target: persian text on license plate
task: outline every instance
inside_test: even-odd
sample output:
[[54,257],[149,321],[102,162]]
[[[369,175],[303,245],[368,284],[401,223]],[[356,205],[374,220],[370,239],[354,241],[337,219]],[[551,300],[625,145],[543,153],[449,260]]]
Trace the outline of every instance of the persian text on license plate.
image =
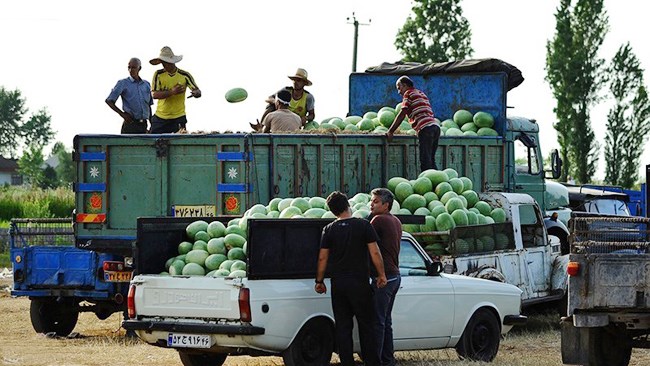
[[133,272],[131,271],[105,271],[104,274],[104,278],[105,282],[129,282],[132,278]]
[[175,333],[168,333],[167,345],[171,347],[184,348],[210,348],[212,345],[211,337],[207,335],[187,334]]

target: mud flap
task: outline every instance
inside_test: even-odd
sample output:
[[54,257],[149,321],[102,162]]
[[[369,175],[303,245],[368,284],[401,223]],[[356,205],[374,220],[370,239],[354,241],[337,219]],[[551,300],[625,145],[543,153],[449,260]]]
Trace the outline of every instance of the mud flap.
[[563,364],[576,365],[581,365],[588,364],[589,360],[589,350],[591,330],[593,328],[578,328],[573,325],[572,317],[568,317],[563,319],[561,323],[561,352]]

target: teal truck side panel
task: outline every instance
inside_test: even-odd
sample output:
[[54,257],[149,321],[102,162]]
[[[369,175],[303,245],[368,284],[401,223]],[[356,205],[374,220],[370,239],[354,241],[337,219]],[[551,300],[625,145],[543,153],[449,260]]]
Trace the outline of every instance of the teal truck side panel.
[[[390,177],[399,176],[414,180],[419,173],[417,138],[412,136],[398,136],[389,144],[384,135],[248,134],[183,135],[171,134],[132,137],[119,135],[80,135],[75,137],[74,148],[78,180],[75,185],[76,205],[75,236],[79,247],[98,250],[115,247],[116,243],[128,252],[136,235],[136,218],[141,217],[239,215],[255,203],[266,203],[275,197],[326,196],[336,189],[350,195],[385,186]],[[505,150],[502,138],[450,138],[441,138],[436,160],[444,167],[457,169],[458,173],[471,179],[477,191],[505,189]]]

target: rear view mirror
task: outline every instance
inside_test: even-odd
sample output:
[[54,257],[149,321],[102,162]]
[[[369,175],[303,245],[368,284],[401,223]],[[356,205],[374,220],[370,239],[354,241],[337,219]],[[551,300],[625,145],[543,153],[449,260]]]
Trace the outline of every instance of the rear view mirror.
[[547,176],[546,178],[558,179],[560,176],[563,163],[556,148],[551,151],[550,161],[551,159],[551,170],[546,172],[548,172],[552,173],[550,177]]

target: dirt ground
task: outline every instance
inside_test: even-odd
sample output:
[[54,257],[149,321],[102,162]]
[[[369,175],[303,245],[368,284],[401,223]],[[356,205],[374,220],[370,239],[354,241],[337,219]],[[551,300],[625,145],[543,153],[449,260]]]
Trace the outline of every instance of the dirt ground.
[[[73,334],[77,333],[77,337],[53,339],[34,332],[29,319],[29,298],[12,298],[9,294],[10,279],[0,279],[0,365],[64,365],[68,366],[145,365],[182,365],[175,350],[154,347],[134,339],[127,339],[120,327],[121,316],[115,315],[101,322],[91,313],[82,313]],[[553,315],[532,316],[526,328],[515,329],[502,340],[498,355],[492,364],[508,366],[532,366],[561,365],[559,331]],[[453,349],[435,351],[397,352],[398,364],[408,366],[449,366],[486,365],[483,363],[460,361]],[[283,365],[281,357],[259,357],[240,356],[227,358],[226,366],[260,366]],[[650,365],[650,350],[633,350],[631,365]],[[332,365],[338,365],[338,359],[333,355]]]

